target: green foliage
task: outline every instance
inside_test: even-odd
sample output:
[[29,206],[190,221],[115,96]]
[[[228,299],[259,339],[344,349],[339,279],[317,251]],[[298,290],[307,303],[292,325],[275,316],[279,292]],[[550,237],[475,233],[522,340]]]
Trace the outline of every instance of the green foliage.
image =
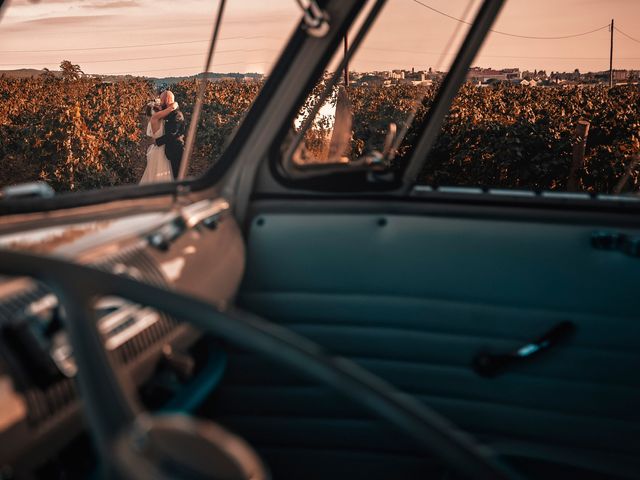
[[60,68],[62,75],[63,80],[68,81],[77,80],[81,78],[84,74],[79,65],[73,64],[68,60],[63,60],[60,65]]
[[[354,133],[352,147],[352,151],[355,156],[361,156],[374,150],[381,150],[390,123],[395,123],[399,129],[403,127],[407,121],[411,124],[410,116],[416,103],[419,105],[416,118],[421,121],[427,108],[430,104],[434,90],[430,88],[407,85],[400,85],[392,87],[372,86],[362,86],[350,89],[349,94],[353,106],[354,120]],[[409,130],[407,139],[400,148],[398,154],[400,158],[404,157],[413,145],[414,135],[413,130]],[[423,103],[418,100],[424,98]]]
[[[579,174],[582,187],[586,192],[610,193],[640,150],[639,138],[640,134],[640,91],[637,86],[621,86],[610,89],[604,86],[577,86],[565,88],[524,88],[519,86],[500,84],[481,89],[468,83],[459,92],[419,181],[432,185],[467,186],[516,189],[551,190],[566,190],[572,155],[575,126],[583,118],[591,123],[584,168]],[[415,119],[398,153],[397,165],[406,162],[417,139],[415,127],[421,123],[435,96],[436,87],[425,88],[407,85],[389,87],[375,86],[351,88],[350,93],[354,111],[354,134],[352,150],[356,156],[375,149],[380,149],[389,123],[394,121],[401,129],[412,110],[416,98],[421,98]],[[628,184],[628,190],[638,191],[640,184],[638,171],[634,170]]]
[[[194,151],[190,162],[189,175],[194,176],[202,174],[219,158],[226,144],[239,124],[260,90],[262,83],[255,82],[218,81],[207,83],[197,133]],[[187,125],[189,125],[198,89],[198,83],[194,80],[186,80],[170,87],[184,114]]]
[[27,181],[45,180],[57,191],[83,190],[138,182],[139,163],[131,160],[141,157],[140,144],[143,132],[140,115],[143,107],[153,94],[150,84],[143,81],[109,84],[85,78],[70,82],[54,78],[43,77],[28,79],[0,79],[0,156],[5,164],[13,167],[0,169],[0,184],[4,185]]
[[[611,193],[625,169],[639,151],[638,138],[640,123],[640,113],[637,108],[640,94],[636,86],[623,86],[612,89],[602,86],[558,88],[524,88],[508,85],[498,85],[487,89],[465,86],[459,94],[423,174],[423,181],[432,184],[544,190],[566,190],[575,139],[574,130],[579,120],[584,118],[591,123],[585,159],[585,168],[579,173],[583,190],[595,193]],[[633,172],[629,184],[632,190],[638,191],[638,172]]]
[[[465,85],[457,97],[420,179],[423,184],[547,190],[565,190],[572,158],[575,126],[582,117],[591,123],[584,169],[579,173],[581,188],[591,192],[611,192],[640,151],[640,91],[637,86],[621,86],[611,89],[601,86],[558,88],[528,88],[498,84],[488,88]],[[0,154],[4,165],[0,170],[0,185],[41,179],[49,182],[57,191],[90,189],[138,182],[145,164],[145,138],[146,118],[141,116],[144,106],[154,95],[151,85],[139,79],[109,85],[94,79],[80,78],[70,82],[47,75],[30,79],[0,78]],[[396,158],[396,167],[406,162],[416,141],[415,125],[422,121],[435,96],[436,87],[390,86],[353,87],[349,91],[354,117],[351,153],[353,158],[382,147],[388,124],[395,121],[400,130],[412,113],[416,98],[423,98]],[[189,174],[193,176],[201,174],[217,160],[262,86],[260,82],[208,82]],[[171,87],[189,125],[198,86],[192,79]],[[313,124],[316,131],[308,132],[306,141],[319,152],[331,130],[326,118]],[[299,113],[307,115],[323,84],[319,84]],[[638,171],[633,168],[627,189],[637,191],[640,186]]]

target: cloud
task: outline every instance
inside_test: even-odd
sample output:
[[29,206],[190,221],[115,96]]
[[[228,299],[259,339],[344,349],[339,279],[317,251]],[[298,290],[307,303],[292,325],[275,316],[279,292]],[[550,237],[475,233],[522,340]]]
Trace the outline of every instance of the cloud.
[[81,8],[92,9],[127,8],[141,6],[137,0],[105,0],[101,1],[77,0],[48,0],[44,1],[24,0],[8,0],[6,7],[37,7],[43,10],[45,9],[47,5],[57,4],[58,5],[65,4],[71,7],[80,6]]
[[[21,22],[21,24],[32,24],[44,26],[66,25],[75,24],[88,23],[94,20],[99,17],[94,15],[88,16],[79,16],[62,16],[43,18],[28,20]],[[102,19],[113,17],[113,15],[100,15],[99,18]]]
[[[5,6],[8,7],[34,6],[38,5],[42,5],[45,3],[40,1],[35,0],[8,0]],[[47,0],[46,3],[49,4],[65,4],[78,3],[79,0]]]

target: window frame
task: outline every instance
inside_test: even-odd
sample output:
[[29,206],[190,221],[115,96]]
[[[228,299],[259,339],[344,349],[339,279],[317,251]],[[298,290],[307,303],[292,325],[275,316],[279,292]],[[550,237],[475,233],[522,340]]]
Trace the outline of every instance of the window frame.
[[[330,191],[342,193],[349,192],[388,192],[395,191],[404,195],[410,195],[415,186],[415,179],[428,159],[429,154],[440,132],[445,119],[458,92],[466,79],[467,72],[485,41],[492,25],[503,7],[505,0],[483,0],[462,45],[457,53],[450,69],[437,93],[432,106],[422,123],[418,125],[418,140],[411,153],[407,164],[396,171],[388,172],[384,178],[376,178],[376,172],[369,170],[358,170],[350,169],[348,164],[327,173],[318,168],[318,174],[315,178],[308,172],[304,175],[297,176],[286,165],[292,165],[293,150],[289,148],[287,154],[273,150],[269,162],[271,174],[280,185],[293,189],[324,190],[328,186]],[[357,50],[360,45],[360,35],[365,36],[373,22],[366,22],[346,54],[342,64],[346,64],[349,59]],[[332,88],[339,77],[339,70],[332,77],[327,88]]]
[[[599,217],[610,214],[640,215],[640,197],[618,195],[484,188],[448,187],[436,187],[417,185],[414,178],[428,160],[428,154],[438,136],[445,118],[459,89],[464,82],[468,68],[486,39],[489,31],[506,0],[484,0],[447,76],[437,95],[431,110],[420,127],[418,142],[411,151],[408,162],[394,177],[376,181],[373,172],[344,170],[318,174],[315,178],[307,174],[298,178],[292,176],[284,164],[288,160],[281,149],[272,147],[268,161],[268,168],[263,171],[263,178],[258,183],[254,198],[258,200],[271,200],[293,197],[297,199],[336,199],[348,201],[366,199],[413,201],[474,207],[530,209],[541,209],[548,212],[567,213]],[[439,98],[438,112],[432,113]],[[288,130],[282,134],[282,138],[286,137]]]

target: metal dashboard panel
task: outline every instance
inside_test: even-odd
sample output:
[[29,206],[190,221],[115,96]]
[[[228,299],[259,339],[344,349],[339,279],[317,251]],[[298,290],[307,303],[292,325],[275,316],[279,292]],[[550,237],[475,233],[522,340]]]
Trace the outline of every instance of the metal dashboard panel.
[[[244,244],[239,227],[230,215],[219,218],[214,225],[205,226],[197,222],[185,222],[187,228],[165,249],[158,249],[149,244],[149,235],[176,218],[175,212],[155,214],[133,215],[116,220],[90,222],[30,231],[23,234],[0,237],[0,247],[24,249],[37,253],[59,256],[176,290],[215,304],[224,304],[233,300],[244,272]],[[0,465],[27,458],[31,461],[44,457],[53,449],[58,448],[83,426],[73,378],[66,378],[44,390],[17,380],[15,370],[6,359],[6,346],[0,348],[0,410],[15,412],[11,416],[3,415],[0,436]],[[145,307],[125,303],[106,317],[112,349],[139,385],[153,373],[164,345],[185,345],[193,343],[199,336],[198,332],[179,322]],[[57,303],[46,287],[25,278],[5,278],[0,284],[0,325],[6,325],[16,319],[17,315],[34,304],[49,308]],[[69,359],[62,342],[59,360],[63,363]],[[141,318],[154,321],[139,322],[130,320],[141,313]]]

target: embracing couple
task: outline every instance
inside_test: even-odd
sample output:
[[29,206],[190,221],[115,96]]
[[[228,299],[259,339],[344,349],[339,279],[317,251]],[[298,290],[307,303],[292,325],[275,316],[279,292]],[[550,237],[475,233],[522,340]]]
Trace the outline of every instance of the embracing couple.
[[160,182],[170,182],[178,178],[184,147],[185,122],[183,114],[179,110],[178,104],[175,100],[174,94],[170,91],[164,91],[157,100],[148,104],[145,112],[149,118],[146,134],[154,139],[154,143],[147,150],[147,165],[142,178],[140,184]]

